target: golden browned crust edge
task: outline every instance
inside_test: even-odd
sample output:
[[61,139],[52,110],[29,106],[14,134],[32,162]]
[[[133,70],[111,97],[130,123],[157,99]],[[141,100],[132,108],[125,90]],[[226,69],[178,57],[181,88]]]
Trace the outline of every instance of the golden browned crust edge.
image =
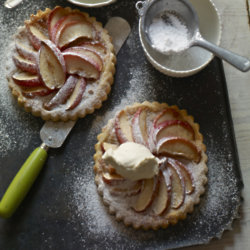
[[[192,213],[196,204],[200,203],[200,197],[205,191],[205,186],[207,182],[206,174],[208,170],[206,163],[207,161],[207,155],[205,154],[206,148],[203,142],[203,137],[199,130],[199,124],[194,122],[194,117],[187,114],[187,111],[183,109],[181,111],[176,105],[170,106],[165,103],[151,102],[146,101],[142,103],[135,103],[131,106],[127,106],[124,108],[125,112],[132,109],[136,109],[140,107],[148,107],[154,111],[161,110],[165,108],[172,108],[179,112],[192,126],[194,128],[197,140],[201,141],[200,145],[199,145],[202,151],[202,156],[201,160],[203,168],[202,173],[201,171],[202,176],[201,185],[202,186],[196,196],[194,201],[186,204],[184,212],[174,215],[169,219],[164,221],[164,218],[160,223],[144,224],[139,224],[133,219],[126,218],[120,214],[118,216],[118,211],[103,199],[103,202],[108,208],[109,213],[115,215],[116,221],[122,221],[127,226],[131,226],[135,229],[141,229],[148,230],[150,229],[157,230],[160,228],[166,229],[170,224],[174,225],[180,220],[184,220],[187,216],[188,213]],[[101,197],[103,198],[103,190],[98,189],[99,183],[99,177],[97,174],[100,168],[99,160],[102,155],[102,150],[101,145],[103,141],[107,138],[108,134],[108,127],[110,127],[113,119],[110,119],[105,127],[103,127],[102,131],[97,137],[98,142],[96,143],[95,148],[96,152],[93,157],[95,164],[93,168],[96,175],[95,178],[95,182],[97,186],[97,190]]]
[[[16,89],[16,85],[12,79],[8,74],[7,78],[12,94],[16,97],[19,105],[24,107],[25,111],[30,112],[35,116],[40,117],[44,120],[60,121],[77,120],[78,118],[82,118],[89,114],[93,113],[95,110],[101,108],[103,101],[107,100],[109,92],[111,91],[111,87],[114,81],[115,67],[116,61],[116,57],[114,53],[114,49],[111,38],[109,35],[107,29],[103,28],[101,23],[97,21],[95,17],[90,17],[88,13],[79,11],[78,9],[71,9],[69,6],[64,9],[69,13],[80,13],[84,15],[86,19],[94,25],[97,30],[102,30],[103,32],[102,36],[109,48],[110,53],[110,57],[109,61],[105,62],[105,69],[102,75],[101,80],[99,83],[98,89],[102,89],[104,91],[99,91],[96,97],[96,101],[92,107],[87,109],[80,109],[75,113],[67,111],[62,113],[50,111],[43,109],[36,109],[32,104],[31,106],[27,98],[23,97],[21,93]],[[30,20],[25,20],[25,24],[30,24],[36,22],[41,19],[49,15],[52,10],[46,7],[45,11],[38,10],[37,14],[33,14],[30,16]]]

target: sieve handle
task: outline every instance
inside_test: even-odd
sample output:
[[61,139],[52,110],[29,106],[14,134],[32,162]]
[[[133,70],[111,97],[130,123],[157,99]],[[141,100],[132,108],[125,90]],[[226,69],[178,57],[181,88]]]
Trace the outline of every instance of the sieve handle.
[[226,61],[233,66],[243,72],[246,72],[250,70],[250,60],[242,56],[236,54],[230,51],[220,47],[202,38],[200,34],[199,36],[197,36],[195,41],[194,42],[193,46],[198,46],[206,49],[213,53],[220,58]]

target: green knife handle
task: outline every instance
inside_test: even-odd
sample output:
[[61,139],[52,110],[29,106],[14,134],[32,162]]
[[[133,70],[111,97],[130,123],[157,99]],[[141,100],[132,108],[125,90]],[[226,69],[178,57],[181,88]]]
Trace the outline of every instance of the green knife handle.
[[12,215],[16,210],[26,195],[36,179],[46,160],[47,156],[47,149],[46,145],[42,144],[42,145],[34,150],[28,158],[20,169],[17,174],[12,181],[4,195],[0,203],[0,216],[4,218],[8,218],[12,216]]

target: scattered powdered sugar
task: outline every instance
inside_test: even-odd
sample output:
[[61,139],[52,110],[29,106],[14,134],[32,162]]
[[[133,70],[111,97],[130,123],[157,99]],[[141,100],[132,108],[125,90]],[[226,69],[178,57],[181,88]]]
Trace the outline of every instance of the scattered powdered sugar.
[[[124,233],[129,239],[138,238],[142,239],[145,237],[149,239],[154,237],[153,232],[141,232],[136,236],[134,235],[134,231],[130,228],[125,227],[123,223],[119,223],[116,221],[114,216],[109,214],[107,209],[104,205],[102,199],[98,193],[94,180],[93,168],[94,164],[90,156],[90,161],[85,164],[85,169],[89,169],[83,174],[76,173],[73,181],[73,201],[77,214],[76,216],[80,219],[85,221],[84,226],[88,228],[88,232],[95,235],[103,240],[108,239],[113,239],[117,241],[123,238]],[[102,128],[107,124],[108,120],[114,117],[116,113],[128,105],[138,102],[148,101],[156,99],[155,87],[152,84],[152,77],[149,70],[143,65],[137,64],[135,63],[136,66],[129,69],[130,80],[129,83],[129,88],[125,89],[125,93],[120,93],[120,98],[116,98],[117,101],[111,105],[107,112],[101,115],[97,115],[92,124],[91,130],[86,139],[86,142],[101,132]],[[134,39],[134,37],[129,37],[126,43],[130,50],[136,51],[138,44]]]
[[151,41],[153,46],[158,50],[162,51],[164,53],[179,52],[184,50],[189,47],[189,33],[187,27],[177,14],[170,12],[164,12],[164,14],[159,17],[155,17],[149,27],[149,37]]
[[13,66],[11,52],[14,45],[13,39],[13,35],[19,25],[23,23],[23,18],[21,15],[17,17],[13,17],[13,13],[8,14],[4,13],[2,9],[0,9],[0,31],[1,35],[0,44],[0,66],[0,101],[0,147],[1,157],[6,157],[9,153],[14,152],[18,150],[22,151],[30,142],[34,136],[39,136],[33,132],[37,128],[37,124],[31,123],[31,116],[25,112],[17,105],[17,101],[12,95],[8,85],[6,77],[9,72]]
[[[123,223],[116,222],[115,217],[109,214],[107,209],[104,205],[102,199],[97,192],[94,182],[94,177],[93,170],[94,162],[90,160],[84,164],[86,169],[83,174],[77,173],[72,181],[73,185],[73,205],[76,210],[76,216],[79,221],[84,221],[82,226],[87,228],[84,232],[88,232],[90,238],[93,237],[100,239],[104,242],[109,242],[113,240],[117,242],[123,237],[123,241],[135,239],[129,245],[138,243],[140,245],[144,238],[148,240],[154,239],[155,235],[152,231],[146,232],[140,231],[137,235],[133,229],[125,227]],[[232,155],[227,153],[218,145],[213,144],[216,140],[213,139],[213,134],[209,140],[211,144],[207,144],[209,161],[209,166],[207,191],[203,197],[198,209],[199,211],[198,219],[186,222],[194,226],[201,227],[207,225],[206,231],[210,232],[210,227],[217,223],[213,220],[224,220],[229,217],[233,219],[227,223],[231,225],[232,221],[236,215],[230,216],[229,214],[231,210],[224,206],[230,206],[232,201],[231,198],[235,199],[234,205],[239,203],[239,196],[235,187],[237,180],[234,176],[231,178],[233,166],[232,164],[233,160]],[[153,85],[152,72],[146,67],[146,63],[139,63],[133,62],[134,58],[130,58],[134,67],[130,67],[128,72],[130,76],[129,87],[124,89],[123,92],[116,93],[118,98],[109,100],[110,104],[107,110],[104,114],[96,116],[92,123],[92,127],[86,139],[87,141],[96,136],[107,123],[109,119],[113,118],[117,112],[126,106],[135,103],[133,102],[153,101],[157,100],[157,93],[161,92]],[[137,51],[139,45],[131,35],[126,43],[131,51]],[[232,181],[232,185],[228,185],[228,180]],[[224,131],[225,129],[227,124],[223,124]],[[169,236],[175,237],[174,233]],[[228,134],[225,130],[223,134]],[[223,167],[219,164],[223,162]],[[223,192],[225,196],[221,198]],[[224,227],[219,230],[224,231]],[[205,238],[201,234],[200,238]],[[228,137],[223,139],[227,141]],[[197,213],[193,213],[193,217]],[[202,216],[205,215],[206,220]]]
[[[129,245],[134,244],[132,245],[136,246],[136,240],[153,239],[154,235],[152,231],[145,232],[141,231],[140,234],[134,234],[134,230],[131,228],[125,227],[122,222],[117,222],[114,216],[109,214],[107,207],[103,203],[102,197],[98,194],[96,186],[94,182],[94,175],[92,170],[94,163],[91,159],[90,161],[86,163],[84,173],[74,173],[73,178],[69,181],[74,183],[74,186],[70,185],[73,196],[73,202],[70,206],[75,210],[73,220],[79,221],[83,229],[80,233],[82,233],[82,239],[96,239],[97,241],[95,247],[100,246],[99,241],[103,242],[103,249],[107,249],[107,243],[110,242],[128,241]],[[83,241],[83,248],[84,246],[84,240]],[[131,240],[135,240],[134,242]]]
[[[157,241],[160,232],[147,231],[136,231],[130,228],[125,227],[123,223],[115,220],[114,216],[109,214],[107,209],[103,204],[102,198],[99,196],[94,180],[92,152],[82,162],[76,162],[72,163],[72,172],[67,177],[68,185],[64,188],[70,191],[69,205],[72,218],[72,222],[75,226],[74,230],[81,235],[82,243],[82,248],[88,248],[88,241],[92,239],[96,245],[91,249],[98,249],[103,245],[103,249],[110,249],[122,242],[121,248],[140,249],[143,242]],[[32,1],[25,1],[25,8],[20,10],[19,16],[11,14],[11,18],[6,18],[6,14],[1,13],[0,8],[0,30],[1,34],[0,45],[0,101],[0,147],[1,157],[7,157],[11,152],[22,151],[31,142],[33,138],[37,138],[40,125],[39,118],[34,118],[17,105],[16,99],[12,97],[7,83],[5,65],[6,61],[10,62],[11,60],[8,54],[10,38],[18,26],[23,24],[23,18],[27,13],[29,8],[29,13],[35,13],[40,7],[41,3],[37,4]],[[193,222],[188,219],[182,224],[184,228],[186,223],[192,224],[190,231],[196,228],[201,228],[201,224],[207,224],[206,230],[211,231],[209,226],[217,225],[216,220],[222,221],[229,217],[233,219],[235,216],[227,216],[231,211],[228,207],[232,204],[239,204],[239,198],[235,183],[238,181],[232,173],[233,165],[233,156],[221,148],[224,143],[228,142],[228,138],[223,138],[224,142],[220,144],[214,144],[215,140],[212,133],[207,135],[208,161],[209,169],[208,176],[209,180],[206,194],[201,198],[201,203],[195,210],[203,220],[197,219]],[[102,115],[97,111],[93,120],[90,132],[84,139],[86,142],[91,141],[101,132],[102,127],[106,125],[109,119],[113,118],[116,112],[135,102],[154,101],[158,99],[157,93],[161,92],[160,88],[164,88],[164,84],[159,84],[157,91],[152,83],[156,77],[148,67],[146,61],[138,63],[133,57],[128,59],[133,67],[128,68],[128,73],[130,77],[128,84],[129,87],[116,94],[116,98],[108,100],[109,104],[106,112]],[[138,51],[141,46],[136,40],[134,36],[130,36],[126,43],[130,51]],[[174,233],[166,230],[165,237],[168,237],[169,242],[179,240],[174,235]],[[197,238],[204,239],[204,230],[201,230]],[[136,30],[138,25],[134,25],[131,33],[137,35]],[[123,7],[129,4],[129,1],[123,1],[121,6]],[[159,249],[158,241],[151,249]],[[80,157],[82,153],[80,149],[77,155],[78,159],[83,159]],[[227,135],[229,131],[223,131],[223,135]],[[49,233],[49,241],[54,241]],[[113,11],[108,11],[107,16],[111,15]],[[92,148],[94,145],[86,145]],[[80,165],[84,167],[76,169]],[[178,224],[174,228],[180,228]],[[114,246],[109,242],[115,242]],[[75,158],[71,156],[72,162]],[[114,4],[112,8],[117,8]],[[196,216],[194,212],[191,216]],[[224,222],[220,223],[223,227]],[[231,224],[232,220],[227,223]],[[112,87],[116,88],[116,84]],[[194,230],[196,234],[198,230]],[[159,244],[163,244],[161,240]],[[80,227],[77,226],[79,222]]]

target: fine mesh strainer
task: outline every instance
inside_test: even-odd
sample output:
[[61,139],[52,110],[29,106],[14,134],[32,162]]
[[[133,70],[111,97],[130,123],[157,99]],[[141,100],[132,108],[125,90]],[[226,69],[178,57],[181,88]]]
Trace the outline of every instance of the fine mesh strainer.
[[[200,33],[199,28],[199,24],[197,15],[191,4],[186,0],[147,0],[145,1],[139,1],[136,3],[136,7],[141,18],[141,28],[143,37],[150,47],[159,52],[163,54],[175,53],[179,53],[193,46],[198,46],[208,50],[213,53],[217,56],[226,61],[238,69],[244,72],[248,71],[250,68],[250,61],[246,58],[235,54],[229,51],[215,45],[211,43],[204,39]],[[170,15],[175,16],[183,26],[186,26],[187,34],[185,38],[187,42],[184,46],[178,46],[176,50],[168,50],[167,44],[164,50],[155,44],[152,39],[152,31],[150,34],[150,29],[155,20],[160,18],[166,25],[171,26],[175,26],[169,19]],[[179,42],[176,39],[175,43]]]

